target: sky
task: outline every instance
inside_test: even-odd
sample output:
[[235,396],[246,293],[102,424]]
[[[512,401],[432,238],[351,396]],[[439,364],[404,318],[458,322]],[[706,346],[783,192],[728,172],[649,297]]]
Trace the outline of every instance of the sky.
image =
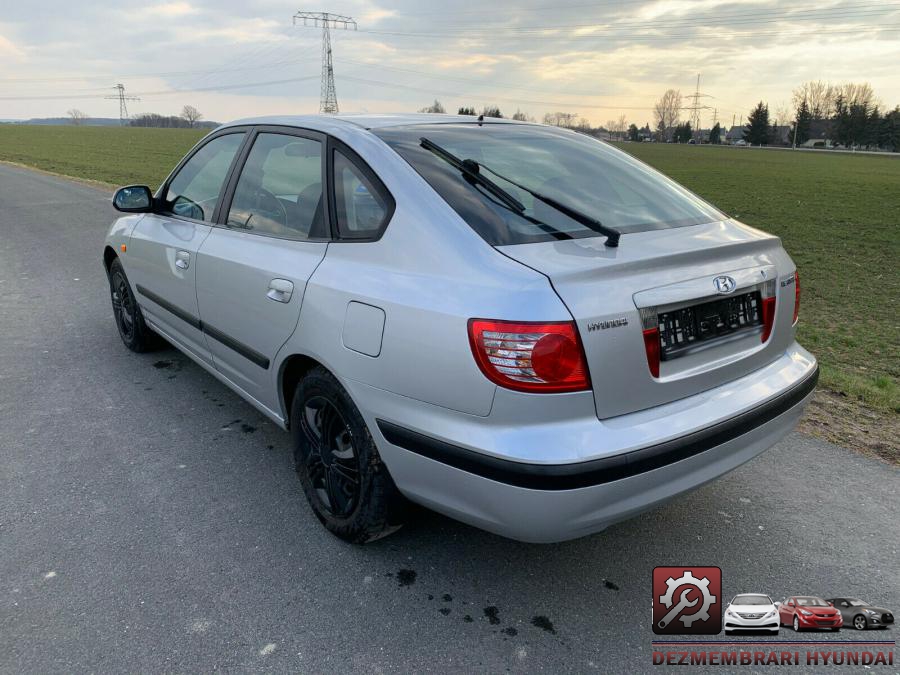
[[331,30],[336,88],[340,112],[411,112],[438,100],[452,113],[460,106],[497,105],[507,117],[519,109],[539,120],[549,111],[573,113],[599,126],[622,115],[639,126],[652,121],[652,106],[667,88],[693,94],[699,73],[703,127],[715,118],[725,126],[741,120],[760,99],[768,103],[773,114],[789,106],[792,88],[807,80],[870,82],[883,106],[900,105],[900,0],[743,0],[561,0],[557,2],[415,1],[332,0],[326,5],[297,5],[279,0],[116,0],[9,2],[0,14],[0,119],[63,116],[74,107],[94,117],[118,117],[114,86],[119,83],[140,100],[128,101],[129,113],[178,114],[185,103],[195,106],[209,120],[223,121],[256,115],[315,113],[319,106],[322,47],[322,28],[291,21],[296,11],[328,11],[353,17],[358,30]]

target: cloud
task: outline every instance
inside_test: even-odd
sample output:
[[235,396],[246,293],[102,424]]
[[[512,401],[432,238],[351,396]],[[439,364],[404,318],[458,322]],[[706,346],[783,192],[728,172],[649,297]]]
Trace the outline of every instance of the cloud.
[[0,58],[7,58],[22,62],[26,57],[25,50],[19,47],[8,38],[1,34],[0,35]]

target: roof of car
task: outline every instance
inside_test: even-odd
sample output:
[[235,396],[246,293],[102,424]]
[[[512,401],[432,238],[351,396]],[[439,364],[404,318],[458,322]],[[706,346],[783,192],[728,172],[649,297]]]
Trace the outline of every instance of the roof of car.
[[[224,127],[242,125],[260,125],[293,126],[327,131],[331,129],[352,126],[369,129],[420,124],[438,124],[465,123],[474,124],[478,122],[478,118],[470,115],[455,115],[426,113],[404,114],[378,114],[361,113],[357,114],[338,114],[268,116],[240,119],[221,125]],[[524,124],[512,120],[486,117],[482,123],[489,124]]]

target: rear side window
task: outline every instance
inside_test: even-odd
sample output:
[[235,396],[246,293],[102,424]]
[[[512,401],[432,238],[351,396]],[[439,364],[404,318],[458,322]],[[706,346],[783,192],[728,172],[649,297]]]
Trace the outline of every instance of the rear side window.
[[182,167],[170,182],[164,197],[166,210],[177,215],[207,222],[211,221],[221,195],[223,186],[234,158],[244,139],[244,133],[232,133],[214,138],[196,151]]
[[[593,218],[621,232],[627,233],[708,223],[727,218],[721,212],[666,177],[623,152],[583,134],[544,126],[489,123],[483,125],[473,124],[415,125],[378,129],[373,132],[400,154],[477,233],[494,246],[595,236],[599,235],[516,185],[520,185]],[[517,211],[462,176],[461,172],[420,144],[423,137],[459,158],[480,163],[482,173],[525,208]]]
[[370,170],[362,168],[339,149],[334,149],[333,168],[335,203],[335,212],[339,235],[345,239],[369,239],[378,237],[392,214],[393,201],[385,188]]

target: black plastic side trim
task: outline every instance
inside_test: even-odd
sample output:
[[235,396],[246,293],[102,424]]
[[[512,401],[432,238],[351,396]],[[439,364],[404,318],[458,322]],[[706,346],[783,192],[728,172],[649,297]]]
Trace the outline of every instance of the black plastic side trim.
[[769,401],[732,419],[674,440],[615,456],[585,462],[551,465],[523,463],[493,457],[451,444],[383,420],[377,420],[380,431],[388,442],[414,453],[485,478],[517,487],[550,491],[582,488],[611,482],[653,470],[699,454],[737,438],[774,419],[803,401],[815,388],[819,375],[819,369],[792,388]]
[[203,326],[199,318],[184,310],[138,284],[135,288],[139,293],[158,305],[181,320],[187,323],[198,330],[203,330]]
[[263,369],[268,369],[270,362],[267,357],[208,324],[202,322],[199,318],[169,302],[163,298],[138,284],[136,288],[139,293],[181,320],[206,334]]

